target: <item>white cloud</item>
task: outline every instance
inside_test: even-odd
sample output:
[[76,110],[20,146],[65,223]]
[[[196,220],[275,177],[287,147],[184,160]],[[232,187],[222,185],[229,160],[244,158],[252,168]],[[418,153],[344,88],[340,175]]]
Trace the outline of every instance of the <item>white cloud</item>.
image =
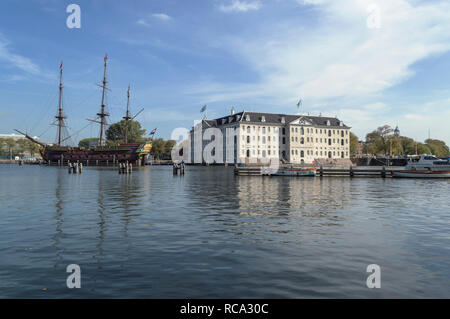
[[248,2],[246,1],[233,0],[230,5],[220,5],[219,9],[224,12],[246,12],[250,10],[256,10],[260,9],[261,5],[261,3],[257,1]]
[[4,39],[0,33],[0,59],[10,64],[10,65],[23,71],[34,75],[39,74],[41,70],[37,64],[36,64],[30,59],[21,55],[16,54],[12,52],[9,48],[10,44],[8,40]]
[[162,13],[155,13],[151,15],[155,18],[156,18],[160,20],[167,21],[172,19],[169,15]]
[[147,27],[151,26],[150,25],[147,21],[143,19],[140,19],[136,21],[137,24]]
[[366,9],[371,1],[356,0],[328,1],[323,0],[321,6],[324,23],[317,28],[305,30],[303,26],[291,22],[275,27],[274,32],[257,39],[238,40],[234,46],[237,51],[240,46],[243,57],[249,61],[261,76],[265,86],[277,87],[282,92],[290,92],[316,98],[325,98],[341,96],[358,96],[378,93],[401,82],[414,74],[410,67],[413,63],[431,55],[449,50],[450,44],[450,4],[440,3],[415,7],[402,0],[381,0],[377,2],[381,8],[382,24],[381,29],[369,29],[366,25],[367,14]]

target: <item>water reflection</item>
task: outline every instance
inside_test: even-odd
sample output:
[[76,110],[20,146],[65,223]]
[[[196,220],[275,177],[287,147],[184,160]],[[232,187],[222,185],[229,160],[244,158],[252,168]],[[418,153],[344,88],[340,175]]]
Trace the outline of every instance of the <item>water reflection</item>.
[[64,209],[63,207],[64,203],[64,199],[67,195],[65,193],[65,189],[62,184],[63,180],[63,174],[64,174],[63,170],[59,169],[56,173],[55,200],[56,198],[55,205],[55,213],[54,215],[55,219],[56,229],[54,234],[52,238],[53,240],[53,246],[56,251],[56,257],[54,267],[56,270],[62,262],[62,253],[64,252],[64,248],[61,244],[61,240],[63,239],[63,213]]

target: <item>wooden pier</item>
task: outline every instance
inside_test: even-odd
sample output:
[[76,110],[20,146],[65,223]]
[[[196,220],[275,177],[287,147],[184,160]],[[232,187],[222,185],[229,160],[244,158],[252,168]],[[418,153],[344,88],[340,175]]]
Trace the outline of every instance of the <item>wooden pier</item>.
[[[392,171],[396,171],[403,170],[403,167],[395,166],[397,167],[390,166],[370,167],[370,168],[362,166],[356,167],[351,166],[347,168],[339,167],[325,167],[321,166],[316,169],[316,176],[319,177],[342,176],[355,177],[382,177],[380,178],[392,177]],[[236,166],[234,170],[235,175],[244,176],[270,176],[270,173],[268,173],[267,167],[259,166]],[[305,168],[309,166],[300,166]]]

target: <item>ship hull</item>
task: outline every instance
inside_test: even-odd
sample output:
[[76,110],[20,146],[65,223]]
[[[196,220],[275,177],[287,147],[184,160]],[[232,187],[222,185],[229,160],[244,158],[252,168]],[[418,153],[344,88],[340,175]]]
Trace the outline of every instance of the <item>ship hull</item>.
[[95,165],[107,165],[118,162],[128,162],[134,164],[144,164],[145,159],[148,152],[142,150],[142,145],[136,145],[138,146],[125,147],[121,147],[110,149],[106,148],[88,150],[77,148],[56,148],[48,147],[43,149],[41,153],[44,160],[49,163],[56,163],[77,162]]
[[398,178],[450,178],[450,171],[423,171],[417,170],[415,171],[392,171],[392,176]]

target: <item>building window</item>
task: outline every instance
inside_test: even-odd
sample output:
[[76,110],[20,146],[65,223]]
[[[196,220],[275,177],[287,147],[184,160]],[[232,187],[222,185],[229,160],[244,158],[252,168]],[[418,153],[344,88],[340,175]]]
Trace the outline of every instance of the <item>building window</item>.
[[344,137],[344,131],[342,129],[341,133],[341,137]]
[[262,116],[261,118],[261,122],[265,122],[265,116]]
[[246,153],[247,157],[250,157],[250,150],[247,150]]
[[264,157],[266,157],[266,152],[264,149],[262,152],[262,157],[266,158]]
[[330,121],[328,120],[327,119],[326,125],[329,126],[331,125]]
[[282,130],[282,134],[285,135],[285,128],[283,126]]
[[246,121],[250,121],[250,116],[248,115],[246,115]]
[[341,158],[344,158],[344,152],[341,153]]
[[298,141],[298,139],[296,135],[295,140],[297,143]]
[[304,129],[305,128],[301,127],[300,132],[301,135],[304,135]]
[[332,154],[330,150],[328,153],[328,158],[332,158]]
[[344,139],[341,140],[341,144],[343,147],[344,143]]
[[285,121],[285,117],[283,117],[285,116],[281,117],[281,123],[283,123],[284,125]]
[[264,127],[262,127],[262,134],[265,134],[266,132],[266,128]]
[[300,157],[302,157],[303,159],[304,155],[304,151],[302,150],[300,153]]
[[264,135],[262,138],[262,143],[265,144],[266,142],[266,138]]
[[247,143],[250,143],[250,136],[248,134],[247,139]]
[[328,136],[331,137],[331,132],[332,134],[331,130],[328,130]]
[[305,138],[301,137],[300,142],[302,144],[304,144],[304,139]]
[[330,142],[332,142],[331,138],[329,139],[328,140],[328,145],[329,145],[333,144]]
[[284,136],[282,139],[282,144],[286,144],[286,141]]

